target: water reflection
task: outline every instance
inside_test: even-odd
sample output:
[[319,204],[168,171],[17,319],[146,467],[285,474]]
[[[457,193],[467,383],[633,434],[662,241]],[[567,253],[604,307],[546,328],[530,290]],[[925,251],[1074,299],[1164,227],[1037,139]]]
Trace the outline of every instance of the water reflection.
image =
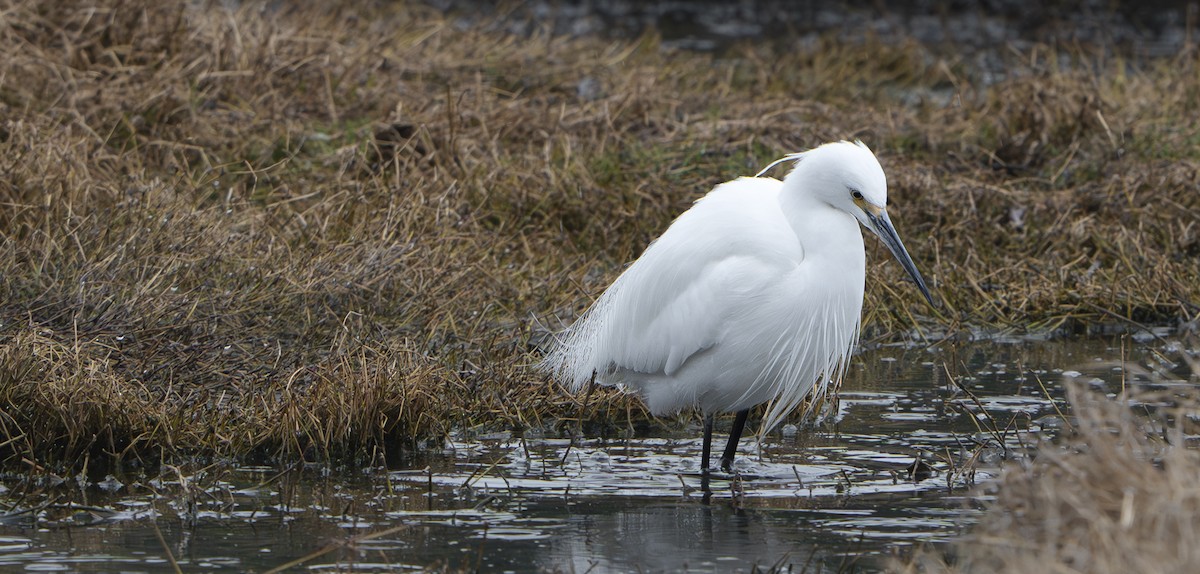
[[826,423],[794,434],[777,432],[755,449],[753,440],[744,440],[735,475],[715,479],[712,502],[704,505],[698,492],[699,425],[683,426],[657,436],[604,441],[553,436],[519,438],[501,434],[455,437],[444,453],[432,453],[415,468],[364,474],[313,469],[276,476],[276,468],[239,468],[206,476],[168,477],[119,476],[81,489],[68,483],[17,501],[17,477],[5,477],[0,493],[3,502],[36,511],[0,517],[0,569],[87,571],[173,571],[172,558],[185,570],[265,571],[327,549],[303,564],[307,569],[375,571],[436,568],[518,572],[735,571],[776,567],[819,572],[874,569],[882,558],[917,542],[942,542],[959,534],[977,515],[969,486],[994,474],[1005,457],[1019,454],[1033,433],[1056,426],[1062,370],[1071,368],[1103,383],[1118,384],[1122,375],[1105,362],[1125,354],[1138,361],[1155,350],[1121,350],[1120,342],[1015,342],[877,348],[858,356],[837,408],[828,413]]

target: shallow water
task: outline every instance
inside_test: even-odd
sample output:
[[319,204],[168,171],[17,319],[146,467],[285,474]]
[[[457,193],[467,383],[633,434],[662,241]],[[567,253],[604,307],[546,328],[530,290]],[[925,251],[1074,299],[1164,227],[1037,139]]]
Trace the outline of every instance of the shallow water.
[[1018,456],[1038,432],[1056,429],[1062,374],[1078,372],[1096,384],[1120,385],[1123,376],[1111,366],[1119,359],[1156,360],[1161,343],[1148,335],[1140,344],[1131,339],[1075,341],[995,340],[983,343],[941,343],[932,347],[883,347],[859,354],[836,407],[822,424],[792,432],[776,430],[757,449],[753,439],[744,439],[734,475],[714,478],[708,503],[698,489],[699,425],[682,420],[657,436],[607,439],[528,435],[521,439],[502,433],[455,437],[408,469],[344,472],[317,467],[286,472],[254,467],[143,477],[129,474],[81,487],[74,481],[29,491],[13,476],[0,481],[0,508],[34,509],[0,517],[0,571],[173,572],[172,558],[185,570],[265,571],[317,553],[297,568],[315,571],[375,571],[436,568],[518,572],[735,571],[791,567],[796,572],[873,571],[887,558],[919,543],[943,544],[976,520],[982,502],[970,487],[995,475],[1005,457]]
[[1173,57],[1188,45],[1194,8],[1180,2],[1111,3],[1098,0],[1084,0],[1067,5],[1000,0],[984,3],[938,3],[935,10],[928,1],[895,1],[884,3],[865,3],[840,0],[797,2],[793,0],[759,0],[755,2],[726,2],[710,0],[681,0],[653,3],[579,0],[530,2],[498,9],[494,3],[475,0],[432,0],[432,4],[449,13],[458,25],[486,25],[522,35],[547,29],[559,35],[599,35],[632,38],[652,29],[660,35],[664,46],[701,51],[720,51],[739,42],[758,44],[774,42],[805,48],[817,45],[820,34],[834,33],[840,42],[860,42],[869,38],[892,44],[912,39],[929,46],[952,45],[959,55],[978,57],[987,68],[1003,63],[981,53],[1029,49],[1035,42],[1077,47],[1100,46],[1120,49],[1133,56]]

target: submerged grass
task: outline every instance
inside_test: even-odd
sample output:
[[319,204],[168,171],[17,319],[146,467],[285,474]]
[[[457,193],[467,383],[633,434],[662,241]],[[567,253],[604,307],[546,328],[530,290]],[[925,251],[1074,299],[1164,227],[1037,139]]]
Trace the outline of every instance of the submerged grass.
[[871,259],[866,324],[872,337],[899,336],[915,324],[948,332],[966,325],[1082,332],[1115,319],[1156,323],[1194,320],[1200,295],[1200,248],[1196,52],[1188,50],[1171,61],[1136,62],[1046,45],[1008,58],[1001,80],[925,45],[823,40],[814,46],[743,46],[721,57],[664,49],[652,34],[630,42],[509,32],[460,23],[430,9],[401,3],[184,3],[7,1],[0,3],[0,306],[0,457],[5,465],[73,468],[88,460],[192,456],[374,460],[452,429],[486,423],[521,429],[584,415],[600,422],[641,416],[636,401],[603,391],[588,400],[613,410],[585,409],[530,371],[543,330],[570,320],[688,204],[721,180],[752,173],[781,154],[839,138],[862,138],[880,154],[892,184],[893,213],[915,259],[941,299],[939,309],[924,308],[881,249]]
[[[1194,379],[1182,380],[1137,369],[1126,389],[1103,389],[1075,379],[1067,387],[1072,413],[1069,426],[1059,438],[1041,443],[1031,458],[1010,463],[996,482],[987,486],[992,496],[985,514],[968,535],[954,544],[954,557],[949,562],[938,553],[925,553],[893,570],[907,572],[1090,572],[1099,573],[1144,572],[1184,572],[1192,570],[1200,557],[1195,538],[1200,527],[1200,488],[1194,479],[1200,471],[1200,451],[1196,447],[1196,429],[1200,414],[1200,399]],[[1200,366],[1185,350],[1181,356],[1191,362],[1194,374]]]

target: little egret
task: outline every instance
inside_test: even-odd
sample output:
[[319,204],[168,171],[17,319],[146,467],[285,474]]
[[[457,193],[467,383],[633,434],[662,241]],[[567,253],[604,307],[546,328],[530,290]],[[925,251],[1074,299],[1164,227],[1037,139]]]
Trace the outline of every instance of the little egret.
[[[842,141],[784,157],[753,177],[742,177],[718,186],[686,211],[626,269],[572,326],[556,336],[539,367],[577,391],[592,381],[626,388],[638,393],[653,414],[662,415],[698,407],[705,417],[701,472],[708,476],[714,413],[737,413],[719,468],[729,473],[750,407],[771,401],[761,428],[771,430],[810,393],[819,398],[842,378],[859,333],[865,278],[865,251],[859,223],[877,235],[909,274],[932,306],[933,299],[888,216],[886,178],[877,158],[863,143]],[[791,160],[795,166],[782,181],[761,176],[774,165]]]

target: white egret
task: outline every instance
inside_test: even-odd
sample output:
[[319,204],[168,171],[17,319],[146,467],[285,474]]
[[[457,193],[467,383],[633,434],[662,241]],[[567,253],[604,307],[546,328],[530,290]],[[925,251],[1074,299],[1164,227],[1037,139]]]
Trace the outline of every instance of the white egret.
[[[638,393],[654,415],[672,414],[686,408],[698,408],[705,416],[701,471],[708,476],[713,413],[736,412],[736,418],[719,467],[729,473],[750,407],[771,401],[762,429],[771,429],[811,393],[818,399],[843,376],[859,333],[865,276],[865,252],[860,223],[883,241],[932,305],[932,297],[888,217],[886,179],[878,160],[863,143],[842,141],[784,157],[753,177],[742,177],[718,186],[686,211],[626,269],[572,326],[556,336],[540,366],[576,392],[591,381],[624,387]],[[761,176],[772,167],[790,160],[795,167],[782,181]]]

